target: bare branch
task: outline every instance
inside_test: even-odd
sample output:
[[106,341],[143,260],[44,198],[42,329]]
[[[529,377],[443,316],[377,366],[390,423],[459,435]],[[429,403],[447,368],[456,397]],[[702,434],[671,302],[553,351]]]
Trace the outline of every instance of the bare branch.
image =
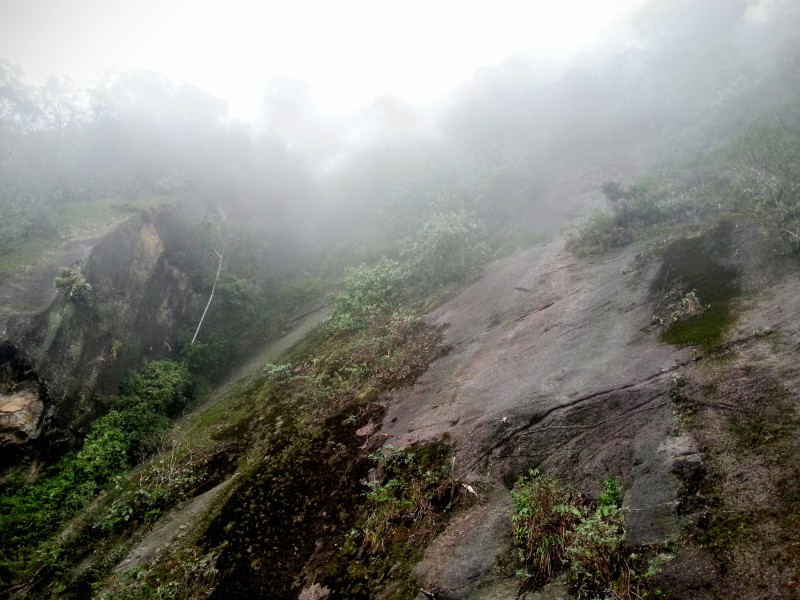
[[216,286],[219,280],[223,265],[223,263],[226,246],[224,245],[221,253],[214,250],[214,252],[219,258],[218,266],[215,278],[208,301],[199,322],[191,342],[192,346],[196,340],[214,296]]

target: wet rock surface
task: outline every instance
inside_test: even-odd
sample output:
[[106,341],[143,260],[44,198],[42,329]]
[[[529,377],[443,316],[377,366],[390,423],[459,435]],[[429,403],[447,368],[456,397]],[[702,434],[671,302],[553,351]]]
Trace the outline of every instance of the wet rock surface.
[[489,266],[486,275],[430,316],[434,323],[447,326],[446,340],[452,348],[412,388],[396,392],[388,403],[382,431],[392,436],[387,442],[396,446],[434,439],[446,433],[455,441],[455,471],[463,477],[481,479],[486,502],[462,515],[429,550],[418,568],[421,587],[438,589],[441,598],[472,598],[491,581],[490,568],[510,545],[508,488],[524,473],[535,467],[595,496],[604,477],[622,476],[625,483],[630,535],[644,543],[672,541],[682,530],[674,508],[679,481],[672,471],[675,458],[686,451],[680,443],[670,441],[673,419],[669,384],[676,369],[691,360],[691,352],[661,343],[655,333],[646,330],[652,315],[648,286],[625,268],[630,257],[626,252],[594,261],[575,261],[559,241],[529,249]]
[[[785,444],[795,422],[797,389],[795,359],[797,345],[796,294],[789,297],[797,275],[776,279],[775,268],[756,277],[761,259],[776,263],[774,256],[755,253],[746,262],[736,250],[741,244],[755,244],[757,232],[746,224],[726,223],[695,245],[726,267],[725,276],[748,294],[724,297],[733,329],[720,329],[716,344],[669,345],[650,324],[658,298],[653,280],[664,275],[663,262],[655,261],[642,271],[629,268],[638,247],[594,259],[576,260],[557,242],[535,247],[489,266],[485,276],[429,316],[433,323],[446,326],[451,352],[437,361],[412,389],[396,392],[388,403],[383,429],[395,446],[447,435],[455,442],[455,471],[468,480],[481,480],[484,502],[461,515],[427,551],[417,570],[422,589],[436,589],[439,598],[515,597],[506,589],[514,571],[507,568],[505,580],[497,575],[497,564],[511,549],[507,488],[532,467],[596,497],[601,480],[616,475],[623,481],[627,541],[633,545],[678,544],[681,550],[660,581],[680,597],[716,598],[770,591],[777,597],[792,597],[792,582],[797,580],[785,531],[791,530],[796,503],[786,487],[796,479],[796,460]],[[568,597],[565,587],[552,583],[529,597]],[[760,535],[744,534],[743,522],[753,522]],[[735,542],[745,551],[727,556]],[[688,377],[702,383],[684,388]],[[717,543],[716,553],[704,549]]]
[[[563,240],[549,240],[489,264],[481,278],[427,316],[431,325],[444,328],[447,351],[411,386],[381,395],[382,408],[357,425],[336,418],[308,454],[301,448],[281,473],[294,473],[287,482],[276,483],[259,470],[252,472],[253,485],[236,483],[229,490],[242,498],[235,515],[216,516],[204,539],[210,545],[239,544],[227,567],[237,585],[220,586],[215,597],[276,597],[341,598],[333,583],[316,579],[329,557],[318,550],[339,547],[341,531],[313,532],[335,512],[320,508],[335,498],[343,532],[351,525],[352,503],[362,492],[368,466],[358,461],[383,443],[399,448],[447,440],[454,454],[446,459],[474,499],[456,513],[413,569],[419,599],[519,598],[514,574],[509,491],[520,476],[534,468],[588,496],[598,496],[604,478],[621,478],[627,540],[632,545],[670,545],[676,555],[659,576],[658,584],[675,598],[792,597],[800,575],[796,562],[797,475],[800,468],[792,446],[800,387],[796,358],[800,342],[796,268],[788,265],[785,272],[760,270],[758,254],[748,263],[736,249],[760,246],[755,227],[728,222],[707,237],[693,236],[682,252],[670,250],[643,267],[631,267],[643,244],[590,259],[577,259],[565,250]],[[128,250],[105,248],[112,262],[90,263],[86,270],[103,290],[105,303],[136,301],[141,313],[120,313],[120,322],[142,328],[142,341],[159,346],[139,319],[151,318],[165,332],[174,316],[159,311],[191,294],[191,282],[169,259],[165,237],[154,223],[130,224]],[[732,293],[707,298],[726,301],[726,322],[710,343],[669,345],[652,323],[662,278],[698,252],[709,255],[702,273],[686,273],[686,285],[699,288],[708,272],[723,273]],[[208,512],[223,484],[179,508],[129,553],[120,570],[161,557]],[[0,419],[17,420],[19,435],[37,419],[34,388],[20,387],[17,371],[0,401]],[[243,367],[224,387],[276,357],[324,317],[320,309],[291,335]],[[524,598],[571,598],[566,577],[557,577]],[[301,523],[307,539],[269,536],[274,518]],[[309,477],[317,456],[329,456],[331,446],[346,452],[314,480]],[[50,347],[57,347],[61,328],[81,323],[78,309],[50,331]],[[292,492],[272,505],[265,504],[266,491],[285,485]],[[316,507],[315,514],[293,505],[299,497]],[[380,597],[392,597],[391,571]],[[240,526],[255,510],[264,512],[246,528]],[[287,448],[297,436],[289,433],[279,441]],[[280,594],[266,577],[282,581]],[[248,559],[255,547],[263,560]],[[110,267],[114,259],[131,269]]]
[[[202,310],[203,299],[190,277],[173,257],[183,242],[174,223],[175,217],[170,207],[160,207],[134,216],[101,237],[74,243],[70,250],[50,258],[11,281],[0,282],[0,298],[4,307],[0,314],[0,344],[12,346],[28,357],[38,379],[46,383],[49,401],[37,409],[31,401],[25,411],[11,411],[21,419],[41,418],[42,437],[61,444],[103,411],[98,396],[116,394],[118,383],[125,372],[151,360],[174,358],[178,332],[190,324]],[[84,277],[91,287],[90,301],[76,302],[57,296],[52,280],[59,266],[67,266]],[[37,437],[20,433],[19,440]]]

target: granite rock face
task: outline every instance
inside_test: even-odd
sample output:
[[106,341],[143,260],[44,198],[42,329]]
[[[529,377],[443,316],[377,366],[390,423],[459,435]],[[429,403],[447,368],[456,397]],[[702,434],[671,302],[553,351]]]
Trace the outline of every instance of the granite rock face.
[[[93,419],[104,411],[103,398],[115,394],[120,380],[128,370],[140,367],[145,361],[175,358],[178,334],[198,319],[201,312],[205,296],[196,289],[200,286],[179,263],[188,246],[172,208],[163,207],[137,214],[100,238],[82,241],[60,255],[54,256],[20,276],[20,281],[0,281],[0,369],[6,368],[7,391],[0,398],[0,444],[24,445],[36,439],[44,445],[55,442],[68,443],[74,434],[80,434]],[[68,267],[83,277],[91,287],[90,299],[76,302],[59,295],[52,284],[59,267]],[[15,389],[23,382],[35,382],[36,389],[20,392]]]

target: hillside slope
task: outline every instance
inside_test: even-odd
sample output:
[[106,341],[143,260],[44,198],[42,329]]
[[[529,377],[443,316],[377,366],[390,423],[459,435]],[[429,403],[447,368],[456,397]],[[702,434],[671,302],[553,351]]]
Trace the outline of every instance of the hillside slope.
[[[612,597],[721,598],[791,598],[797,596],[796,487],[800,461],[791,448],[797,435],[798,347],[796,258],[776,256],[764,232],[745,216],[727,216],[690,233],[678,231],[589,258],[576,258],[556,236],[487,264],[482,275],[427,314],[422,323],[406,317],[342,339],[316,327],[328,312],[315,307],[286,337],[267,345],[163,438],[162,451],[129,474],[66,527],[58,538],[63,571],[38,592],[41,578],[20,589],[35,596],[143,598],[179,593],[186,597],[495,599],[583,597],[564,562],[531,583],[521,578],[512,516],[521,479],[533,470],[566,491],[564,498],[593,508],[610,481],[619,481],[626,537],[615,542],[612,557],[635,586]],[[627,180],[641,168],[638,154],[603,158],[551,182],[537,234],[552,232],[553,224],[600,204],[599,185],[609,177]],[[408,487],[421,495],[410,500],[393,496]],[[680,331],[680,344],[666,343]]]
[[[778,260],[761,248],[760,232],[746,221],[716,225],[700,236],[673,236],[661,255],[647,241],[600,257],[575,259],[559,237],[486,265],[484,275],[425,317],[431,326],[443,329],[446,351],[409,387],[396,389],[376,398],[383,410],[363,409],[356,437],[345,429],[336,434],[358,446],[367,434],[366,448],[420,448],[445,442],[450,450],[448,464],[474,495],[430,544],[414,570],[418,598],[517,598],[519,581],[514,575],[510,488],[532,468],[589,497],[598,497],[607,478],[619,477],[624,495],[626,543],[631,552],[669,557],[654,583],[669,597],[793,597],[797,565],[790,536],[793,510],[791,487],[795,460],[771,460],[776,444],[789,444],[796,427],[793,400],[796,384],[791,365],[796,355],[794,313],[786,303],[796,271],[791,260]],[[662,313],[666,277],[705,292],[709,283],[697,277],[696,263],[733,277],[738,295],[731,304],[736,323],[713,344],[672,345],[661,340],[665,329],[653,326],[653,316]],[[338,555],[337,537],[321,533],[329,527],[323,510],[312,528],[296,525],[317,541],[314,552],[284,564],[295,591],[274,591],[274,597],[324,598],[349,597],[325,572],[324,564]],[[550,194],[554,207],[587,208],[599,203],[600,178],[635,172],[635,163],[593,166],[577,176],[555,180]],[[269,589],[267,572],[249,571],[244,563],[218,585],[214,598]],[[557,578],[531,597],[568,597],[564,579]],[[761,388],[784,399],[778,411],[752,394]],[[381,597],[404,597],[395,584],[376,585]],[[221,516],[236,506],[236,492],[211,512]],[[771,537],[755,535],[743,525],[751,520],[764,531],[782,532]],[[699,244],[688,262],[680,263],[682,244]],[[267,577],[265,589],[246,582],[249,572]],[[744,450],[735,436],[757,436]],[[744,378],[750,382],[743,390],[731,383]],[[766,484],[775,496],[756,491]],[[715,399],[718,392],[728,395],[723,403]]]
[[[530,469],[535,469],[589,496],[598,497],[608,476],[622,480],[627,543],[640,553],[657,547],[671,558],[656,581],[667,598],[797,598],[798,555],[791,532],[796,528],[798,460],[791,449],[797,434],[797,338],[796,261],[772,256],[762,232],[746,219],[722,222],[702,234],[673,240],[661,257],[652,258],[652,242],[589,259],[575,259],[560,240],[537,246],[488,266],[485,276],[428,316],[432,323],[444,326],[450,352],[434,363],[412,388],[391,394],[382,428],[389,444],[403,446],[447,437],[452,442],[454,470],[479,493],[481,501],[460,515],[430,547],[415,570],[422,589],[438,598],[516,598],[518,593],[512,570],[511,498],[507,490]],[[653,325],[663,306],[667,277],[712,296],[709,286],[724,273],[731,276],[737,293],[729,306],[734,323],[713,343],[671,345],[662,340],[664,329]],[[542,597],[565,597],[562,579],[544,588]],[[673,260],[684,243],[700,251],[683,262]],[[723,300],[714,298],[695,320],[712,319],[712,306],[721,307]],[[697,266],[708,263],[710,272],[699,275]]]

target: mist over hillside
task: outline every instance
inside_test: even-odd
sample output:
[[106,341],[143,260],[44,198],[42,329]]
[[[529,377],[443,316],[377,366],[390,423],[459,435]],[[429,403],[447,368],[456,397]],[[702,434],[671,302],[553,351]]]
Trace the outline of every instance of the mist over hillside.
[[[55,74],[38,80],[0,54],[0,539],[0,598],[615,598],[794,598],[800,577],[797,548],[798,404],[796,290],[800,244],[800,8],[794,0],[623,0],[537,8],[529,44],[520,34],[526,12],[511,1],[488,11],[454,6],[381,10],[375,6],[269,8],[288,31],[263,26],[294,57],[259,56],[256,13],[145,2],[138,12],[117,6],[133,33],[150,32],[153,49],[163,48],[164,72],[145,67],[107,68],[86,82]],[[179,75],[178,56],[161,46],[169,32],[206,62],[213,94]],[[123,37],[111,9],[87,0],[65,22],[91,14],[85,41],[95,41],[99,22]],[[58,10],[36,22],[31,8],[1,8],[11,21],[50,33]],[[29,46],[7,46],[42,72]],[[241,110],[243,88],[261,90],[246,112]],[[81,47],[76,38],[64,51],[62,66]],[[279,75],[279,64],[299,66]]]
[[[637,12],[622,31],[623,36],[578,58],[552,82],[541,77],[533,60],[511,56],[497,66],[482,68],[435,107],[422,107],[392,96],[376,98],[347,118],[324,111],[315,100],[310,83],[286,76],[272,78],[265,87],[258,127],[229,118],[226,102],[188,84],[176,85],[165,76],[146,71],[112,72],[89,88],[55,75],[38,87],[25,85],[19,68],[6,62],[2,70],[3,108],[3,203],[7,207],[3,238],[32,235],[51,226],[48,206],[77,199],[183,193],[236,210],[258,211],[262,228],[299,236],[310,231],[339,231],[321,223],[335,215],[368,215],[399,203],[403,194],[414,196],[407,218],[422,214],[440,195],[452,195],[462,204],[485,204],[482,216],[515,202],[523,212],[536,202],[535,180],[560,164],[577,162],[594,152],[652,137],[662,129],[685,130],[722,103],[733,100],[757,80],[792,68],[796,56],[791,35],[799,17],[791,2],[649,2]],[[512,190],[490,190],[498,170],[521,179]]]

